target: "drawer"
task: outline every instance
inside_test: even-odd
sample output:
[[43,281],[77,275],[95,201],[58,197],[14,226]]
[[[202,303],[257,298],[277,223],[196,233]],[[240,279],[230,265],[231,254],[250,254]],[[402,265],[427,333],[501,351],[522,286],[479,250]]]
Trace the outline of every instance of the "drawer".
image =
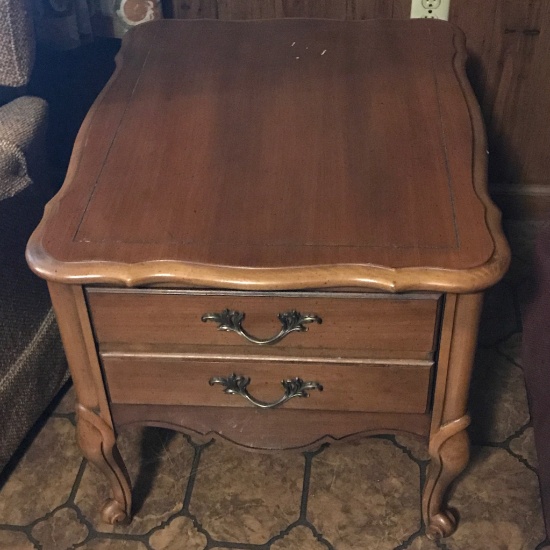
[[[251,380],[245,389],[253,399],[266,403],[278,401],[285,393],[281,380],[298,378],[305,382],[315,382],[322,385],[322,391],[315,389],[307,390],[309,397],[293,397],[279,406],[285,408],[370,412],[425,413],[428,405],[433,364],[420,361],[414,364],[333,364],[256,361],[189,361],[170,358],[128,357],[108,354],[101,357],[111,402],[119,404],[180,405],[227,407],[255,407],[242,395],[224,393],[229,384],[233,373]],[[225,378],[227,383],[210,385],[209,381],[215,378]]]
[[[430,359],[434,346],[441,296],[434,294],[395,295],[360,293],[280,293],[210,292],[151,290],[114,290],[91,288],[87,292],[87,299],[96,337],[101,349],[103,345],[115,346],[148,344],[190,346],[243,346],[260,354],[269,354],[273,349],[282,354],[313,355],[371,356],[372,352],[394,352],[398,358]],[[217,329],[221,322],[201,320],[205,314],[219,314],[228,310],[245,314],[239,326],[251,337],[265,341],[282,331],[282,323],[277,315],[287,312],[318,316],[320,323],[315,321],[303,323],[304,331],[292,331],[274,345],[260,345],[252,343],[240,334]]]

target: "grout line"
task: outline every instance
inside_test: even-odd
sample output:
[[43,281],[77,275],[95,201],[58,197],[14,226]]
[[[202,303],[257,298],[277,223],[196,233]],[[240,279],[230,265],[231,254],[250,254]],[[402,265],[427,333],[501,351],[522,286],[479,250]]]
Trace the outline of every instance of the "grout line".
[[536,468],[529,463],[526,459],[509,448],[505,448],[506,451],[519,462],[529,470],[536,474],[538,478],[538,473],[537,468]]
[[0,523],[0,530],[3,530],[17,532],[21,532],[26,533],[27,526],[21,526],[9,524],[6,524]]
[[241,550],[269,550],[269,543],[259,544],[242,543],[236,542],[223,541],[219,541],[211,539],[207,545],[204,550],[216,549],[221,548]]
[[[397,441],[395,436],[391,434],[379,434],[381,435],[372,436],[372,438],[381,439],[386,440],[390,442],[408,456],[409,459],[414,462],[420,467],[425,463],[429,463],[430,459],[423,460],[414,456],[412,452],[406,445],[402,444]],[[426,441],[426,449],[428,449],[428,444]]]
[[[213,540],[211,535],[202,525],[194,514],[184,511],[183,506],[181,509],[171,515],[166,519],[162,521],[157,525],[153,527],[144,535],[149,540],[152,535],[159,531],[163,530],[175,519],[179,517],[191,520],[193,526],[199,533],[204,535],[207,541],[205,548],[203,550],[213,547],[210,545],[214,544],[213,548],[216,548],[216,545],[219,545],[219,542]],[[149,543],[147,543],[149,549]]]
[[213,443],[213,440],[205,444],[201,445],[197,445],[193,443],[189,438],[188,441],[194,448],[194,455],[192,465],[190,470],[188,482],[186,488],[184,497],[183,502],[182,512],[189,513],[189,507],[198,471],[199,465],[203,450],[205,449]]
[[323,544],[327,547],[327,550],[335,550],[334,546],[319,532],[315,526],[308,521],[306,522],[308,527],[309,527],[317,541],[318,541]]
[[423,535],[423,531],[422,527],[416,531],[412,534],[400,544],[393,549],[394,550],[405,550],[409,549],[414,542]]
[[67,500],[67,504],[68,503],[74,504],[75,497],[78,490],[88,462],[86,458],[82,458],[80,466],[75,478],[70,494]]
[[33,545],[35,549],[40,550],[44,549],[43,548],[39,541],[29,532],[30,533],[26,533],[27,536],[29,540]]
[[[88,536],[84,541],[80,542],[76,545],[70,547],[76,549],[88,544],[91,541],[95,540],[130,541],[140,542],[140,543],[144,544],[147,550],[153,550],[148,541],[148,533],[144,534],[114,533],[116,532],[99,532],[94,530],[93,532],[90,532],[91,536]],[[55,550],[61,550],[60,548]]]
[[307,509],[309,498],[309,492],[312,462],[314,454],[303,452],[304,462],[303,481],[301,498],[300,505],[300,513],[299,520],[307,521]]

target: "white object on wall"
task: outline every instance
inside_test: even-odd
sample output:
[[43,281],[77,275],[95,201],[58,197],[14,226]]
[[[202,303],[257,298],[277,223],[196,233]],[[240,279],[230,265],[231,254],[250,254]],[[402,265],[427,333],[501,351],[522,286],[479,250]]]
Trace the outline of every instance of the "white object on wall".
[[450,0],[412,0],[411,7],[411,18],[430,18],[434,19],[449,20]]

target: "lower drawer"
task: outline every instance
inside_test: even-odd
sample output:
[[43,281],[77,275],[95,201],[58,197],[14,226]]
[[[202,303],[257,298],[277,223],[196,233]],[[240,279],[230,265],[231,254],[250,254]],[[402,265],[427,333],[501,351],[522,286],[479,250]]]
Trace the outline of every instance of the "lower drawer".
[[[251,407],[255,405],[241,394],[247,392],[252,399],[265,403],[274,403],[286,395],[282,380],[300,378],[304,383],[314,382],[323,386],[322,392],[316,389],[307,390],[309,397],[293,397],[278,406],[287,408],[371,412],[423,413],[427,411],[433,364],[428,362],[380,364],[333,364],[262,361],[247,362],[186,360],[170,358],[129,357],[112,355],[103,355],[102,360],[111,403],[166,405],[185,405],[231,407]],[[228,394],[224,391],[228,385],[238,386],[238,380],[231,379],[233,373],[250,381],[239,393]],[[221,380],[211,386],[209,380],[225,378],[223,385]],[[299,386],[288,387],[299,392]]]

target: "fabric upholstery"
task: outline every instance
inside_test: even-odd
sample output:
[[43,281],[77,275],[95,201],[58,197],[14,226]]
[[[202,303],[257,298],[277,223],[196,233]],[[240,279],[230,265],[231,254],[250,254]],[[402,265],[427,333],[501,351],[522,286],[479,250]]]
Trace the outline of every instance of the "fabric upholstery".
[[[25,248],[30,235],[41,219],[48,191],[44,184],[48,177],[45,168],[45,135],[47,120],[47,105],[42,99],[22,96],[21,87],[28,82],[34,59],[34,43],[31,17],[25,0],[0,0],[0,351],[0,471],[4,467],[68,376],[66,363],[57,326],[52,310],[46,283],[31,272],[25,261]],[[10,87],[19,87],[10,92]]]
[[34,45],[32,19],[28,2],[24,0],[0,0],[0,85],[17,87],[25,85],[29,80],[34,60]]
[[[0,108],[0,201],[13,196],[31,183],[31,178],[34,174],[29,174],[27,164],[34,165],[43,150],[47,118],[47,105],[43,99],[32,97],[21,97]],[[38,178],[41,174],[36,174]]]
[[67,377],[67,370],[60,338],[51,307],[46,283],[31,272],[26,263],[24,254],[27,241],[42,216],[44,201],[34,185],[30,185],[12,197],[0,201],[0,305],[0,350],[0,425],[0,469],[2,469],[29,430],[49,403]]

